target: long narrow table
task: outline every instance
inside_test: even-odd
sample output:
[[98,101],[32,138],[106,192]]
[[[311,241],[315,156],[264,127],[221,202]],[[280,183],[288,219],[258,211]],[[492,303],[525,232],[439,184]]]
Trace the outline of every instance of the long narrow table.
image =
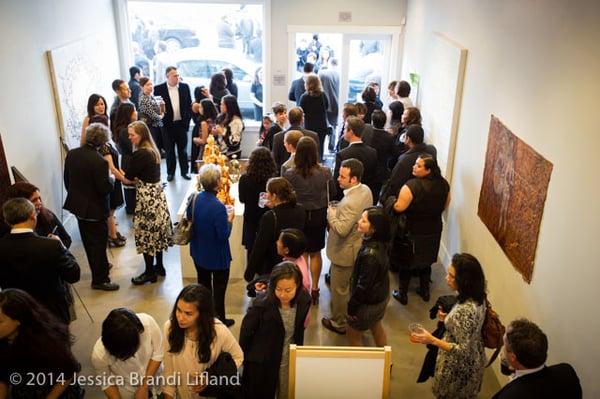
[[[232,257],[230,272],[230,278],[243,278],[246,260],[246,252],[241,243],[243,222],[244,204],[238,201],[238,183],[233,183],[231,189],[231,195],[235,200],[235,214],[231,234],[229,240]],[[182,272],[182,278],[197,279],[197,274],[193,261],[190,255],[190,250],[188,245],[180,246],[180,252]],[[183,218],[185,211],[188,197],[196,190],[197,184],[197,180],[194,176],[190,182],[189,187],[179,208],[177,214],[178,221]]]

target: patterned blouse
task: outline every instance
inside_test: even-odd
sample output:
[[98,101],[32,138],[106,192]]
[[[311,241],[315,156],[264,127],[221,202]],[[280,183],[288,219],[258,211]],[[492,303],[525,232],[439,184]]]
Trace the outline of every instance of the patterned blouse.
[[159,127],[163,127],[162,119],[160,115],[160,108],[158,103],[153,96],[142,93],[140,97],[138,111],[140,115],[139,119],[144,121],[148,126]]
[[481,331],[485,315],[485,305],[480,305],[472,300],[467,300],[463,303],[457,303],[448,314],[445,319],[446,330],[443,339],[453,345],[450,351],[439,350],[432,388],[433,393],[436,398],[450,398],[459,399],[476,398],[481,386],[486,361]]

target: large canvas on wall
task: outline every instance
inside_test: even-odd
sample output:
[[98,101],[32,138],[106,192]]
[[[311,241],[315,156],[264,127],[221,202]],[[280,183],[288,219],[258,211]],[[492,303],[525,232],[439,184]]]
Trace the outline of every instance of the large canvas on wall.
[[513,265],[521,274],[526,282],[530,283],[533,271],[535,255],[543,210],[553,165],[528,145],[516,136],[496,117],[492,115],[489,130],[488,141],[483,180],[479,200],[478,215],[490,231]]
[[88,97],[94,93],[103,95],[107,100],[107,107],[111,106],[113,95],[111,88],[111,82],[119,76],[117,48],[108,44],[107,40],[99,35],[93,35],[46,52],[51,74],[58,121],[62,144],[68,149],[80,146],[81,124],[87,113],[86,109]]
[[419,91],[420,101],[415,104],[420,105],[426,142],[435,146],[437,150],[437,160],[442,173],[447,180],[451,183],[454,156],[460,115],[463,86],[467,56],[467,49],[440,33],[433,32],[428,38],[428,50],[423,63],[424,67],[420,72],[419,83],[420,87],[414,88]]

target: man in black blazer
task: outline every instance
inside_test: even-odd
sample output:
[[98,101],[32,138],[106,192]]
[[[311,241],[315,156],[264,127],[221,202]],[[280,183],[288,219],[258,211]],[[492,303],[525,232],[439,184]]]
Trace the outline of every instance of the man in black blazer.
[[305,86],[305,81],[307,76],[313,73],[314,67],[313,63],[306,63],[303,68],[303,72],[304,72],[303,76],[293,81],[290,88],[288,95],[288,101],[294,101],[298,107],[299,105],[301,96],[306,91]]
[[[272,150],[272,154],[276,164],[278,173],[281,169],[281,166],[289,159],[290,154],[286,149],[284,145],[284,140],[285,134],[289,131],[296,130],[302,132],[304,136],[311,137],[317,143],[317,147],[320,148],[320,142],[318,134],[313,131],[305,129],[302,126],[304,122],[304,115],[303,110],[299,107],[294,107],[288,111],[288,119],[291,126],[286,130],[275,134],[273,138]],[[321,158],[322,154],[320,154]]]
[[548,344],[547,337],[537,325],[526,319],[518,319],[511,322],[507,328],[504,337],[503,363],[508,363],[509,368],[514,372],[510,382],[494,395],[492,399],[509,399],[526,398],[530,399],[543,398],[562,398],[577,399],[582,397],[582,390],[579,379],[573,367],[565,363],[550,366],[546,366]]
[[48,309],[62,322],[69,324],[70,320],[69,306],[74,302],[68,284],[77,282],[80,278],[80,268],[74,257],[62,244],[57,235],[50,238],[38,236],[34,231],[37,220],[37,213],[33,204],[25,198],[14,198],[7,201],[3,207],[3,217],[11,227],[11,232],[0,239],[0,285],[1,289],[12,288],[17,288],[27,292]]
[[180,77],[176,67],[170,66],[165,69],[167,81],[154,87],[154,94],[161,96],[165,103],[165,114],[163,118],[163,138],[167,159],[167,180],[172,181],[174,177],[176,166],[175,146],[177,146],[177,157],[179,162],[180,172],[182,177],[187,180],[191,179],[188,173],[189,168],[187,150],[187,137],[192,115],[192,102],[190,89],[188,85],[179,81]]
[[[362,162],[364,169],[362,183],[366,185],[371,189],[372,193],[376,186],[377,156],[377,151],[368,145],[362,142],[361,138],[365,125],[364,121],[358,117],[354,116],[350,116],[345,120],[344,135],[344,139],[349,143],[348,147],[341,150],[336,154],[336,159],[333,179],[336,181],[339,175],[339,171],[342,161],[352,158],[358,159]],[[343,198],[343,190],[337,186],[337,193],[335,199],[340,200]]]
[[378,161],[376,176],[375,189],[373,193],[373,203],[378,203],[379,196],[382,184],[389,178],[391,172],[388,167],[388,163],[391,158],[394,157],[394,138],[390,133],[383,129],[387,118],[385,113],[380,110],[374,110],[372,114],[372,125],[373,123],[372,136],[369,145],[376,150]]
[[393,196],[397,197],[401,188],[407,181],[413,177],[412,172],[412,168],[420,154],[426,153],[436,159],[437,153],[435,146],[424,143],[424,132],[421,126],[412,125],[407,128],[405,143],[409,149],[399,157],[391,173],[389,181],[382,191],[380,198],[380,203],[384,204],[388,197]]
[[86,144],[78,148],[69,151],[65,159],[64,184],[68,194],[63,207],[77,217],[80,233],[92,274],[92,288],[107,291],[113,291],[119,289],[118,285],[110,282],[109,273],[109,265],[106,253],[108,238],[109,195],[113,188],[114,177],[109,175],[108,162],[99,154],[98,149],[107,142],[110,133],[107,127],[99,123],[92,123],[86,130]]

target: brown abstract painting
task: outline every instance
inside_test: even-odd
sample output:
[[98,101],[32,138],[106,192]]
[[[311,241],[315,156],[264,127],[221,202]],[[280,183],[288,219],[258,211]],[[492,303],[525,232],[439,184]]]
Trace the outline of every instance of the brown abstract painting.
[[478,215],[495,238],[513,265],[521,274],[526,282],[530,283],[532,277],[539,230],[549,183],[553,165],[515,135],[496,117],[492,115],[490,125],[484,173],[478,208]]

